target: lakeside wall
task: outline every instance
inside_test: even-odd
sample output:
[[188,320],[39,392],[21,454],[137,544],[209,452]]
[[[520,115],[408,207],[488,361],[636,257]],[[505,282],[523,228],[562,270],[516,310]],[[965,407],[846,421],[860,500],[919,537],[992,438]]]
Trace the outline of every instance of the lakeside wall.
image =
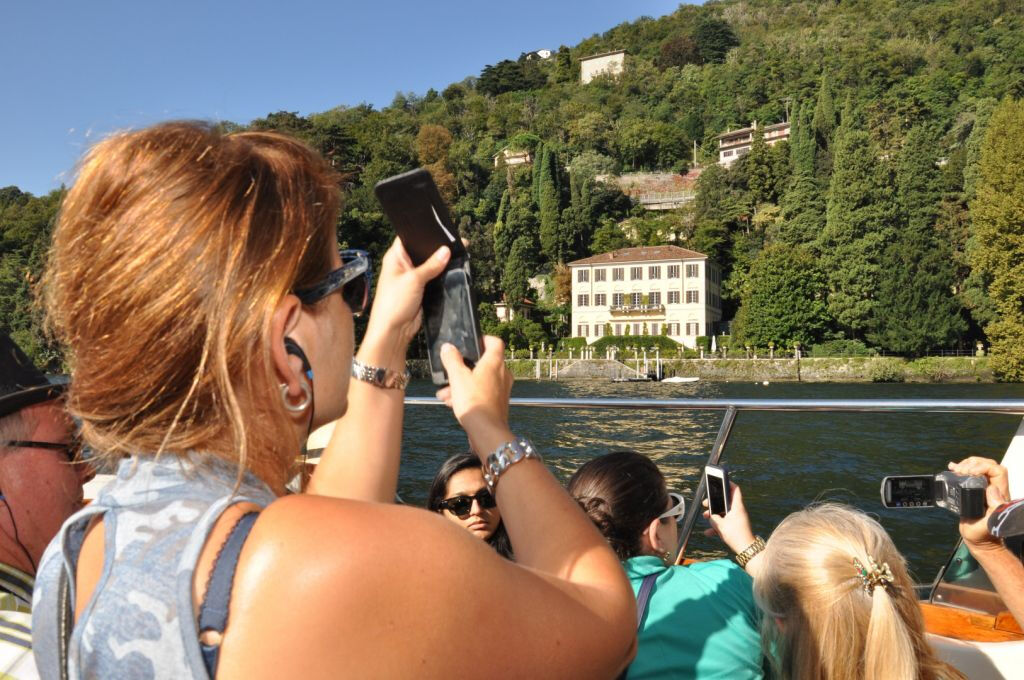
[[[663,360],[664,376],[694,376],[711,381],[792,381],[815,382],[959,382],[984,383],[995,382],[986,357],[928,357],[912,360],[895,357],[850,357],[844,358],[766,359],[699,359]],[[519,359],[506,362],[516,379],[549,379],[554,375],[559,380],[605,378],[610,379],[630,372],[636,365],[632,360],[624,363],[602,360],[542,360]],[[409,368],[414,377],[429,379],[426,360],[409,361]],[[648,365],[653,370],[653,359]]]

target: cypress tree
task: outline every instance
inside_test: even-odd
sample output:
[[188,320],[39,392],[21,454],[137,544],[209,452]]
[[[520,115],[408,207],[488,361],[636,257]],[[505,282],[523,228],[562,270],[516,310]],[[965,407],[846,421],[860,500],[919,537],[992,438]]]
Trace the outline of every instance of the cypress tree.
[[870,325],[881,273],[880,263],[885,247],[891,239],[894,211],[889,164],[878,161],[878,154],[866,132],[850,127],[845,122],[836,135],[834,169],[828,195],[825,226],[818,243],[829,284],[829,311],[850,338],[863,338]]
[[959,304],[953,296],[952,248],[948,240],[939,238],[935,228],[941,196],[940,173],[936,165],[938,140],[923,127],[912,129],[897,160],[896,171],[897,200],[900,226],[893,241],[886,247],[881,264],[883,273],[875,303],[873,331],[868,334],[869,341],[892,351],[919,355],[931,348],[950,345],[966,328]]
[[982,146],[975,200],[970,204],[971,232],[969,246],[970,261],[976,272],[989,282],[988,291],[996,309],[997,318],[984,327],[991,343],[993,371],[1003,380],[1024,381],[1024,257],[1024,101],[1007,98],[1000,103],[991,116]]
[[800,107],[791,125],[790,146],[791,175],[788,188],[780,203],[782,216],[784,221],[779,231],[779,240],[790,245],[802,244],[813,245],[824,227],[825,217],[825,201],[816,177],[816,145],[812,124],[813,113],[810,105],[806,103]]
[[540,237],[541,249],[549,261],[559,263],[563,262],[571,247],[571,228],[564,228],[562,222],[561,198],[557,183],[558,168],[555,154],[546,146],[545,152],[539,174],[539,191],[538,210],[540,221]]
[[836,109],[828,77],[823,73],[820,84],[816,103],[811,123],[816,145],[816,175],[821,186],[826,187],[832,170],[832,159],[833,138],[837,125]]
[[771,202],[774,198],[774,176],[771,157],[769,148],[764,139],[763,128],[758,127],[754,132],[750,151],[744,159],[744,166],[747,176],[747,183],[751,195],[751,199],[755,205],[766,202]]

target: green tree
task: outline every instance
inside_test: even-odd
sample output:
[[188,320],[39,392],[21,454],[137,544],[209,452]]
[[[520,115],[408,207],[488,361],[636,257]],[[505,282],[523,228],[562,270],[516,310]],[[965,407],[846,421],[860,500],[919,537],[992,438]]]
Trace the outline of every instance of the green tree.
[[504,293],[505,299],[510,304],[517,304],[528,297],[530,292],[529,279],[534,273],[536,265],[536,239],[528,235],[524,235],[517,238],[512,245],[508,258],[504,265],[501,280],[501,287]]
[[775,181],[770,150],[764,139],[763,127],[758,127],[754,132],[750,151],[742,160],[744,170],[747,176],[747,183],[752,202],[756,204],[775,201]]
[[820,184],[826,187],[832,168],[832,155],[833,137],[837,124],[837,115],[830,82],[827,75],[823,74],[820,83],[811,125],[814,135],[816,146],[816,175]]
[[825,276],[816,257],[805,247],[780,244],[769,245],[762,249],[751,267],[741,294],[741,305],[737,314],[735,334],[751,345],[765,347],[772,341],[778,346],[787,346],[796,340],[807,347],[822,338],[828,327],[828,313],[825,299],[827,289]]
[[793,245],[814,243],[823,229],[825,221],[825,201],[816,178],[816,158],[817,146],[811,121],[812,113],[809,105],[803,104],[791,124],[790,148],[791,174],[787,190],[780,201],[781,213],[784,221],[779,229],[779,241]]
[[1024,253],[1024,101],[1005,98],[992,113],[982,145],[975,199],[970,203],[971,231],[969,253],[973,267],[989,281],[988,291],[997,311],[997,319],[986,325],[985,330],[992,344],[992,369],[1003,380],[1024,381]]
[[829,310],[843,331],[853,339],[861,339],[870,328],[875,299],[881,277],[880,260],[891,237],[895,212],[888,164],[877,160],[878,154],[866,132],[848,127],[845,123],[837,133],[834,170],[828,196],[825,227],[819,239],[818,250],[822,252],[829,285]]
[[694,38],[701,61],[706,64],[722,63],[729,50],[739,45],[739,41],[734,31],[727,22],[712,15],[708,14],[699,21],[694,32]]
[[881,279],[875,305],[873,330],[867,334],[869,342],[895,352],[919,355],[932,348],[950,346],[966,329],[960,306],[953,294],[952,248],[946,239],[939,238],[935,228],[941,196],[940,173],[936,165],[938,142],[926,128],[918,127],[911,131],[897,160],[896,179],[900,227],[882,256],[881,269],[885,274]]

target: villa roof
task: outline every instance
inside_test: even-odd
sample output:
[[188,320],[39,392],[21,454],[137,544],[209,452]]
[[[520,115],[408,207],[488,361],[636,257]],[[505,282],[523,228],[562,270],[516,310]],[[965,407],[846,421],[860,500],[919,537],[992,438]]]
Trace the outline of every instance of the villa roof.
[[625,49],[621,49],[595,54],[580,58],[580,62],[618,54],[627,52]]
[[727,131],[716,136],[716,139],[740,135],[749,134],[759,129],[765,132],[784,128],[790,126],[790,122],[785,121],[779,123],[741,128],[741,129]]
[[585,258],[568,263],[569,266],[588,265],[595,264],[626,263],[683,259],[707,259],[706,255],[695,251],[672,245],[665,245],[661,246],[635,247],[619,249]]

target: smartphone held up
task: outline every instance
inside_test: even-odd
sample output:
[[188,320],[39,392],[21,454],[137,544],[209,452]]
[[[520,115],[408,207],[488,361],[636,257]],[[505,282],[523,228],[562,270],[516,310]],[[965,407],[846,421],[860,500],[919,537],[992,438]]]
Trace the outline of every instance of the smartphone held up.
[[725,466],[707,465],[705,469],[705,479],[708,496],[710,514],[723,516],[729,512],[731,505],[731,490],[728,470]]
[[440,359],[440,349],[446,343],[451,343],[460,351],[468,365],[473,366],[483,352],[482,336],[476,312],[476,299],[472,289],[469,255],[429,172],[423,169],[416,169],[381,181],[374,188],[375,193],[414,265],[421,266],[440,246],[449,246],[451,257],[445,271],[426,286],[423,302],[423,329],[425,334],[432,379],[436,385],[446,385],[448,380]]

